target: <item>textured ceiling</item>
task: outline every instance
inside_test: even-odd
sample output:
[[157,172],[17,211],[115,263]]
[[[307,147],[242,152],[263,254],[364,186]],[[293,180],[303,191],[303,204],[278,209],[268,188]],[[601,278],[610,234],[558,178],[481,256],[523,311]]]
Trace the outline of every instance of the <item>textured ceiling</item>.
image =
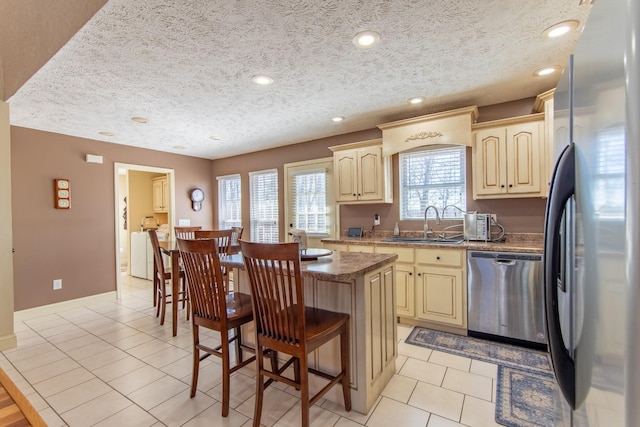
[[[565,65],[591,8],[574,0],[385,0],[241,0],[111,0],[49,61],[10,98],[11,124],[69,135],[213,159],[374,127],[381,123],[469,105],[488,105],[534,96],[555,86],[560,76],[534,77],[532,72],[544,66]],[[541,36],[544,29],[566,18],[581,21],[578,30],[555,40]],[[367,28],[381,33],[380,43],[369,49],[357,49],[352,42],[353,35]],[[271,86],[255,86],[250,77],[264,73],[276,80]],[[419,106],[408,106],[407,98],[423,95],[427,101]],[[134,115],[150,119],[145,125],[131,120]],[[332,116],[345,116],[343,123],[332,123]],[[112,132],[115,136],[101,136],[100,132]]]

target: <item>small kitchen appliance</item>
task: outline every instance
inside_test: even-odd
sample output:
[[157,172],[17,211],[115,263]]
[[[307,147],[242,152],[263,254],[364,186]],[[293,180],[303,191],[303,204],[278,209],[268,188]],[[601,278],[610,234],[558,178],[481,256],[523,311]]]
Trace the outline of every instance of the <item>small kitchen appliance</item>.
[[491,239],[491,235],[490,231],[491,227],[491,214],[486,214],[474,212],[469,212],[464,214],[463,227],[464,240],[471,241],[487,241]]

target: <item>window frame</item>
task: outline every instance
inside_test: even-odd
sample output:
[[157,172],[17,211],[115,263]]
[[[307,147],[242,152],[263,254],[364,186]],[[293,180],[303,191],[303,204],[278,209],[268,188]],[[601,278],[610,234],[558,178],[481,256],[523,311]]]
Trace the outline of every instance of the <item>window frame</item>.
[[[406,220],[424,220],[424,210],[430,205],[436,206],[442,219],[462,219],[463,212],[467,210],[467,178],[466,174],[467,166],[467,147],[463,145],[437,145],[433,146],[419,147],[415,149],[399,153],[399,182],[398,186],[399,190],[399,219],[403,221]],[[406,183],[407,176],[405,172],[408,160],[405,159],[412,156],[417,157],[421,155],[435,157],[438,152],[451,152],[456,150],[461,159],[457,169],[457,173],[459,177],[459,181],[452,181],[448,184],[444,183],[435,185],[430,185],[426,183],[419,186],[413,185],[418,191],[429,191],[429,189],[438,188],[456,187],[460,188],[461,192],[457,198],[460,203],[450,203],[446,200],[431,200],[424,201],[420,200],[420,214],[414,216],[410,216],[410,211],[406,201],[408,191]],[[431,208],[428,213],[428,218],[432,219],[435,218],[435,213]],[[447,207],[453,205],[459,209],[449,208],[443,213],[443,208]]]
[[[233,174],[221,176],[217,176],[216,178],[218,185],[218,198],[217,196],[218,207],[217,211],[218,217],[218,229],[228,229],[234,226],[242,226],[242,181],[240,173],[237,174]],[[238,220],[229,220],[225,218],[223,224],[223,217],[221,209],[229,200],[225,197],[226,193],[225,189],[221,188],[224,183],[232,180],[238,180],[238,200],[233,202],[237,204],[238,216]]]

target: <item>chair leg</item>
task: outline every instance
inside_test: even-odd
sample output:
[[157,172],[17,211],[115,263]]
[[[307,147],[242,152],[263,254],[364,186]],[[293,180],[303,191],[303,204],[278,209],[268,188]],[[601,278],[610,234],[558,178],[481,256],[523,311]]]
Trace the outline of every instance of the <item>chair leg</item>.
[[344,331],[340,334],[340,340],[341,368],[343,373],[342,384],[343,393],[345,409],[347,412],[351,411],[350,369],[349,330],[349,322],[344,327]]
[[262,410],[263,403],[264,385],[264,379],[263,370],[264,372],[263,350],[262,346],[258,343],[256,343],[256,366],[257,364],[256,373],[256,395],[254,409],[253,427],[260,427],[261,414]]
[[309,376],[307,360],[307,356],[303,356],[299,360],[299,364],[300,368],[299,371],[301,399],[301,406],[302,414],[301,427],[309,427],[310,422],[309,417],[310,400],[309,385]]
[[296,358],[294,361],[294,381],[298,384],[295,388],[296,390],[300,390],[300,385],[301,381],[300,374],[300,359]]
[[234,341],[236,354],[236,365],[240,364],[243,360],[243,351],[240,344],[242,343],[241,327],[239,326],[235,328],[234,329],[234,335],[238,338]]
[[163,325],[165,320],[166,308],[167,300],[166,289],[166,285],[163,281],[160,286],[164,287],[161,291],[160,302],[159,300],[160,310],[161,314],[160,325]]
[[227,417],[229,412],[230,400],[230,365],[229,342],[228,331],[221,331],[221,343],[222,365],[223,370],[222,377],[222,385],[223,383],[222,392],[223,397],[222,400],[222,416]]
[[193,337],[193,368],[192,377],[191,392],[190,397],[192,398],[196,395],[197,386],[199,371],[199,360],[200,362],[198,344],[199,346],[199,326],[195,324],[192,325]]

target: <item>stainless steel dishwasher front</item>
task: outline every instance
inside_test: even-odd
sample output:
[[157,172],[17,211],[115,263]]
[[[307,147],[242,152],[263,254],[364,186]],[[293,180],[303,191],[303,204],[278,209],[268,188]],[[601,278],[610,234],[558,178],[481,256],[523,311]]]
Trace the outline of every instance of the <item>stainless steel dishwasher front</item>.
[[469,335],[497,339],[524,344],[531,343],[535,346],[546,346],[547,341],[544,308],[543,270],[542,255],[525,253],[510,253],[475,251],[468,251],[467,257],[468,271],[468,325]]

